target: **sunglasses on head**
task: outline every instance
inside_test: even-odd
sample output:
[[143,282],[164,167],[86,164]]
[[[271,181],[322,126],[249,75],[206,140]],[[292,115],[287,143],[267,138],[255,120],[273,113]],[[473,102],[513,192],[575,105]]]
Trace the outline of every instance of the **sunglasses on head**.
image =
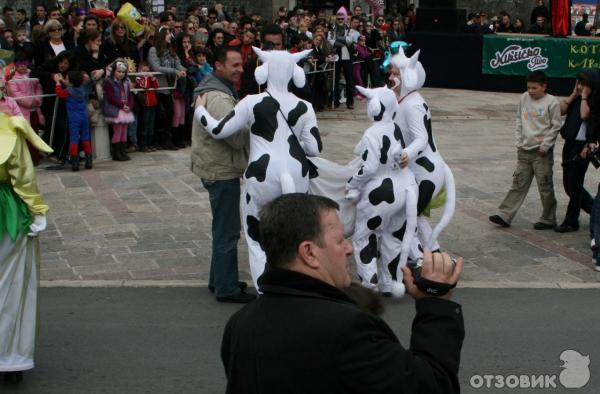
[[125,26],[123,25],[116,25],[115,28],[116,30],[125,29]]

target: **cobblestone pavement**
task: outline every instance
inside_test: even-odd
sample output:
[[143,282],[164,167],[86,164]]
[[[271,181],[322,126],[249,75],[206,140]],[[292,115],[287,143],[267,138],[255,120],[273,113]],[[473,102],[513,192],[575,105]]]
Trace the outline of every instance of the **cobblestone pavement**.
[[[204,284],[208,278],[211,248],[211,216],[207,193],[189,169],[189,148],[175,152],[134,153],[130,162],[99,162],[93,170],[79,172],[38,170],[39,184],[50,207],[49,228],[41,237],[42,258],[41,275],[44,285],[96,283],[88,281],[111,281],[102,283],[144,283],[158,279],[161,284],[176,283]],[[566,234],[533,230],[532,226],[541,212],[535,183],[511,228],[498,229],[487,221],[509,188],[516,160],[516,151],[513,147],[513,133],[518,95],[439,89],[423,89],[432,110],[434,131],[439,149],[455,173],[458,201],[454,220],[441,236],[441,247],[466,258],[464,285],[497,287],[594,286],[600,282],[600,274],[594,272],[589,247],[589,216],[583,213],[579,232]],[[344,110],[330,111],[319,115],[320,129],[323,135],[324,157],[342,164],[350,160],[354,146],[370,122],[366,119],[364,103],[358,103],[354,111]],[[558,221],[562,219],[566,206],[566,197],[562,187],[560,161],[561,140],[555,151],[554,183],[558,201]],[[247,250],[243,238],[240,242],[241,277],[248,280]],[[594,195],[599,175],[590,167],[586,183],[590,192]]]

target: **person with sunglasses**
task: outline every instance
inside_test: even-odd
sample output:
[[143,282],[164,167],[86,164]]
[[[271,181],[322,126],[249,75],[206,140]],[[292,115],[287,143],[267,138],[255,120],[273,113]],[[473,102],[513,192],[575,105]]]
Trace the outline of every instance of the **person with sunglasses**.
[[101,48],[106,55],[108,65],[118,58],[125,58],[132,59],[136,64],[139,64],[140,58],[138,48],[136,42],[131,39],[128,28],[120,18],[115,18],[112,23],[110,30],[110,36],[104,43]]
[[334,96],[334,104],[337,109],[340,104],[340,89],[339,82],[342,71],[344,74],[345,84],[346,105],[348,109],[354,109],[354,101],[353,97],[354,87],[354,81],[352,73],[352,49],[351,51],[352,41],[351,30],[346,24],[347,14],[344,8],[340,8],[336,14],[336,24],[329,32],[327,38],[328,42],[333,46],[339,58],[336,64],[334,80],[335,87]]
[[61,23],[57,20],[50,20],[45,24],[43,29],[47,39],[43,40],[39,46],[35,49],[35,64],[40,65],[52,59],[65,50],[70,51],[74,49],[74,44],[69,40],[63,38],[64,29]]

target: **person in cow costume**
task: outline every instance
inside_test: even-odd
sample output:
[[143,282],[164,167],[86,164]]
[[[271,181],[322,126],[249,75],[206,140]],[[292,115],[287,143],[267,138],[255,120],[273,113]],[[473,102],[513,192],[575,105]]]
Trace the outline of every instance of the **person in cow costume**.
[[394,122],[398,106],[393,91],[388,88],[366,89],[356,85],[360,93],[369,99],[367,111],[370,118],[374,120],[373,125],[366,130],[357,147],[361,154],[362,163],[359,168],[346,184],[347,199],[357,202],[356,220],[353,239],[354,252],[358,275],[364,287],[380,290],[383,295],[399,297],[404,295],[405,289],[402,279],[402,271],[398,268],[406,265],[409,249],[416,231],[418,190],[414,175],[408,167],[400,168],[400,158],[405,146],[405,141],[398,125]]
[[257,48],[253,49],[263,64],[255,70],[255,77],[258,85],[267,84],[267,88],[263,93],[245,96],[225,118],[216,121],[205,109],[205,95],[199,96],[194,116],[210,133],[214,138],[224,139],[246,128],[250,130],[249,163],[244,175],[245,184],[242,196],[242,211],[244,228],[249,250],[249,260],[252,278],[257,289],[257,279],[264,271],[266,260],[265,254],[259,243],[259,212],[263,206],[282,194],[297,192],[304,193],[308,192],[310,163],[306,156],[318,156],[322,149],[322,144],[314,110],[309,102],[300,99],[288,91],[288,84],[291,79],[299,89],[305,85],[305,73],[296,63],[310,54],[311,50],[293,54],[283,51],[263,51]]
[[[456,197],[454,179],[451,171],[444,161],[437,148],[433,135],[431,117],[429,106],[418,91],[425,83],[426,74],[422,65],[418,60],[420,50],[408,58],[401,47],[398,53],[391,58],[391,78],[394,90],[398,99],[398,111],[395,121],[402,133],[406,146],[401,156],[400,163],[401,167],[408,166],[414,174],[417,182],[419,191],[417,207],[418,216],[418,235],[411,248],[410,259],[417,261],[422,257],[423,246],[428,249],[435,250],[439,249],[437,238],[441,232],[449,223],[454,213]],[[445,198],[444,209],[440,220],[433,230],[424,216],[428,216],[430,208],[438,206],[439,201]]]

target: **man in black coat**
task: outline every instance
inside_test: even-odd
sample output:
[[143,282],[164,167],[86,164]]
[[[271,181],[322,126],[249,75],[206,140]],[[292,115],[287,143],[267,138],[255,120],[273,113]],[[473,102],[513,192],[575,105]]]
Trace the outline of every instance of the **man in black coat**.
[[[234,315],[227,324],[222,344],[221,354],[228,380],[227,393],[415,393],[456,393],[460,391],[458,373],[464,330],[461,306],[449,300],[451,292],[439,297],[430,297],[416,287],[410,269],[403,268],[406,290],[416,301],[416,316],[413,322],[410,349],[405,349],[387,324],[376,315],[360,308],[344,291],[350,284],[348,257],[352,254],[352,245],[344,236],[343,228],[336,211],[338,204],[324,197],[301,194],[287,194],[279,197],[265,207],[260,215],[259,236],[267,257],[267,270],[258,281],[262,295]],[[432,281],[450,284],[457,283],[464,264],[461,258],[455,265],[448,255],[425,251],[422,276]]]

